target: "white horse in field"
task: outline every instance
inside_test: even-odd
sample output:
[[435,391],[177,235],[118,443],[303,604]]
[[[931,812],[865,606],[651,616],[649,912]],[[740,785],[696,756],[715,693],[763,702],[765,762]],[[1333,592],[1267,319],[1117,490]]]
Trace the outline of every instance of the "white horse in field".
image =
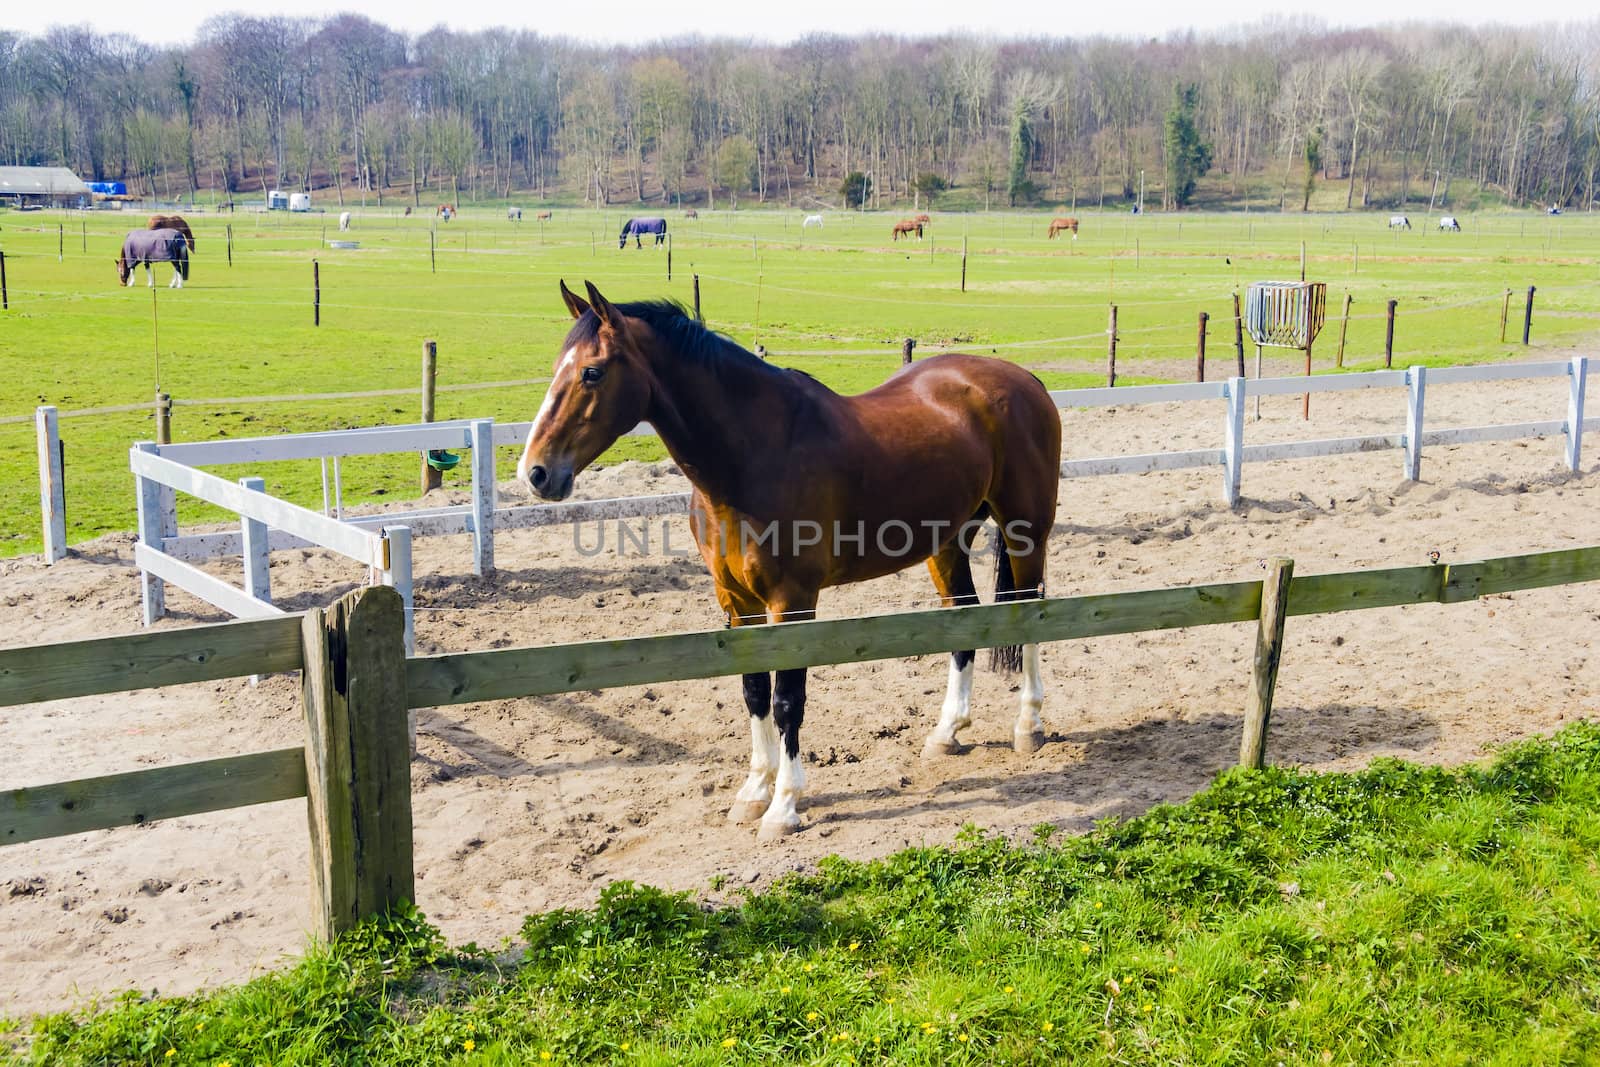
[[507,211],[507,218],[511,221],[520,221],[522,218],[522,209],[518,206],[508,206]]
[[1452,216],[1442,216],[1439,221],[1439,229],[1442,231],[1449,231],[1460,232],[1461,228],[1457,219]]
[[822,214],[812,214],[804,217],[801,228],[806,229],[814,227],[823,229],[824,223]]
[[347,211],[340,213],[338,221],[338,228],[341,232],[350,230],[351,213]]
[[1411,230],[1411,225],[1407,216],[1401,215],[1393,215],[1389,217],[1388,226],[1391,229],[1400,229]]

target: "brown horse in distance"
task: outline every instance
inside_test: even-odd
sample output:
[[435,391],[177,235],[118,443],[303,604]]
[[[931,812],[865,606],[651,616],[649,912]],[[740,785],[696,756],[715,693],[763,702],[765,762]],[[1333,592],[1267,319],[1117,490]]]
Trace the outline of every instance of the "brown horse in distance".
[[184,218],[178,215],[164,215],[158,214],[150,217],[146,228],[150,230],[172,229],[182,233],[188,244],[188,248],[191,252],[195,251],[195,239],[191,229]]
[[[666,302],[610,303],[590,283],[587,302],[561,284],[562,295],[574,319],[518,466],[518,479],[547,501],[569,497],[575,477],[627,431],[647,420],[693,486],[690,526],[731,627],[812,618],[822,588],[888,575],[925,560],[944,605],[974,604],[973,539],[988,517],[997,522],[996,600],[1029,599],[1042,595],[1047,543],[1055,518],[1062,434],[1060,417],[1046,388],[1027,370],[1002,360],[945,354],[904,367],[881,386],[858,396],[840,396],[805,373],[773,366],[700,324],[679,305]],[[752,729],[752,768],[729,813],[736,823],[760,818],[762,838],[780,837],[799,827],[796,805],[805,787],[799,738],[806,702],[806,669],[746,674],[742,683]],[[1044,740],[1039,713],[1044,694],[1037,645],[1005,650],[1001,662],[1022,668],[1020,710],[1011,735],[1016,752],[1033,752]],[[968,725],[974,652],[952,653],[946,699],[923,756],[958,752],[957,730]]]
[[552,211],[548,210],[544,210],[537,213],[535,217],[537,221],[548,221],[552,219],[553,215]]
[[1049,225],[1047,239],[1054,239],[1059,232],[1066,230],[1071,232],[1074,241],[1078,234],[1079,220],[1074,217],[1054,217]]
[[931,216],[926,213],[920,213],[913,216],[913,221],[925,225],[931,223]]
[[687,208],[684,212],[684,218],[698,218],[698,213],[696,209],[692,208]]
[[913,233],[919,241],[923,235],[923,224],[913,219],[906,219],[895,223],[892,228],[892,239],[896,241],[903,235],[909,238]]

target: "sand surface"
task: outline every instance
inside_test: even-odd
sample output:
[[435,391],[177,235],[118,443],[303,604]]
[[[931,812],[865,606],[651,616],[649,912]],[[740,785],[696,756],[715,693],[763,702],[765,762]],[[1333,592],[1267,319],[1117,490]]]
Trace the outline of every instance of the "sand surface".
[[[965,822],[1017,834],[1045,821],[1072,830],[1191,795],[1236,757],[1254,624],[1053,644],[1045,649],[1047,746],[1025,758],[1008,747],[1017,698],[1012,680],[979,669],[965,754],[927,762],[918,757],[944,695],[945,656],[815,669],[803,738],[810,779],[802,832],[771,846],[724,819],[750,758],[738,679],[688,682],[424,711],[413,776],[418,904],[453,940],[495,945],[515,935],[525,913],[592,902],[604,884],[625,877],[718,898],[837,853],[858,859],[952,838]],[[1293,556],[1299,573],[1419,564],[1434,550],[1450,561],[1600,542],[1600,438],[1576,477],[1563,470],[1560,438],[1431,449],[1419,483],[1405,483],[1398,451],[1245,466],[1241,506],[1223,506],[1219,471],[1204,470],[1064,482],[1048,587],[1057,595],[1255,578],[1266,556]],[[281,803],[0,849],[0,1014],[58,1010],[128,987],[172,993],[243,979],[300,951],[308,914],[304,802]],[[1471,604],[1390,609],[1290,620],[1268,755],[1276,762],[1326,769],[1353,769],[1385,755],[1448,765],[1600,710],[1600,674],[1592,649],[1600,624],[1600,584],[1495,596]],[[690,544],[684,520],[649,520],[652,554],[611,551],[582,555],[569,526],[501,534],[493,578],[472,578],[466,538],[422,539],[416,549],[419,650],[426,653],[709,628],[722,624],[699,558],[660,552],[663,529],[678,552]],[[302,738],[297,676],[273,676],[0,710],[0,789],[294,744]],[[140,603],[127,535],[82,544],[72,559],[48,569],[35,558],[0,562],[0,645],[136,632]],[[1219,446],[1221,404],[1065,412],[1068,457]],[[1299,420],[1299,398],[1270,398],[1245,435],[1253,442],[1402,431],[1404,396],[1388,390],[1315,396],[1310,432]],[[1564,380],[1429,389],[1429,427],[1562,418]],[[365,580],[361,568],[324,552],[279,552],[270,570],[276,599],[291,610],[323,604]],[[824,618],[931,605],[932,588],[921,566],[893,577],[824,594]],[[685,485],[669,465],[627,464],[580,477],[581,497],[677,492]],[[174,588],[167,628],[221,619],[217,612]]]

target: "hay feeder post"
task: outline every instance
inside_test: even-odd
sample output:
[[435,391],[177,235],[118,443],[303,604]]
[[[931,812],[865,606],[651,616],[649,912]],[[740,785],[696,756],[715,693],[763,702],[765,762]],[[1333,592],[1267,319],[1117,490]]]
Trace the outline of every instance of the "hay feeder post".
[[[1294,282],[1260,282],[1250,284],[1246,295],[1245,325],[1256,347],[1256,378],[1262,377],[1262,347],[1281,347],[1302,350],[1305,355],[1305,374],[1310,377],[1312,364],[1312,346],[1325,321],[1326,283]],[[1303,396],[1303,418],[1309,419],[1309,392]],[[1256,402],[1256,417],[1260,419],[1260,398]]]

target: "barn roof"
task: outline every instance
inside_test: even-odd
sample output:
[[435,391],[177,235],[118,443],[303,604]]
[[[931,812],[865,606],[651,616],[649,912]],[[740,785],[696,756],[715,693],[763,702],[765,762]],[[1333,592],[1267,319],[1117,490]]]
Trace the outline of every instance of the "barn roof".
[[90,195],[90,188],[67,167],[0,166],[0,195]]

